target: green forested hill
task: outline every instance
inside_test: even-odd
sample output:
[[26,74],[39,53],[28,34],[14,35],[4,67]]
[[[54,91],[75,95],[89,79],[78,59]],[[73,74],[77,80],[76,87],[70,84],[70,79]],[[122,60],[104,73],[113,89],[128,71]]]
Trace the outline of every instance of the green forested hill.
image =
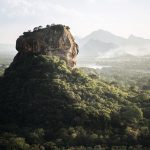
[[94,77],[90,77],[77,68],[71,69],[67,67],[65,61],[61,60],[57,57],[53,56],[50,57],[42,55],[37,55],[29,53],[18,53],[13,62],[0,79],[0,149],[23,150],[59,150],[75,150],[96,149],[110,149],[114,146],[119,146],[123,149],[127,148],[132,149],[138,147],[142,149],[149,149],[150,145],[149,146],[150,135],[149,131],[150,127],[150,95],[149,91],[137,91],[118,88]]

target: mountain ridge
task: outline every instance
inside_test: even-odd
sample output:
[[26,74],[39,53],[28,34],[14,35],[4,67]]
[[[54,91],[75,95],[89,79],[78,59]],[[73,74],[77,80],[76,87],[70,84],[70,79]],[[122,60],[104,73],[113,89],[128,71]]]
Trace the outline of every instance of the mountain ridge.
[[[97,46],[93,45],[94,49],[96,49],[96,54],[94,51],[94,55],[98,55],[101,54],[102,57],[106,56],[111,55],[112,52],[115,57],[115,54],[120,53],[120,54],[124,53],[128,53],[136,56],[149,55],[150,53],[149,48],[150,50],[150,39],[146,39],[132,35],[131,34],[128,38],[124,38],[120,36],[118,36],[110,32],[103,30],[99,29],[101,30],[97,30],[88,35],[83,38],[82,37],[79,41],[79,44],[81,52],[81,54],[86,56],[88,53],[89,51],[91,54],[92,50],[93,52],[92,48],[86,47],[86,45],[92,45],[92,40],[96,40],[100,42],[98,43],[102,43],[103,42],[107,44],[108,42],[108,49],[102,48],[104,47],[99,44],[96,44],[100,46]],[[116,48],[109,47],[109,43],[116,45]],[[98,53],[99,51],[99,54]]]

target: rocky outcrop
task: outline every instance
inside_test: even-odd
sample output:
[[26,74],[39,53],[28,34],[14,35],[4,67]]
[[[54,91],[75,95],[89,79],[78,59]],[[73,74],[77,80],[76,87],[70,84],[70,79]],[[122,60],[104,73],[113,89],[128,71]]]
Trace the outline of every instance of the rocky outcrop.
[[33,32],[29,31],[28,32],[24,32],[23,35],[18,38],[16,42],[16,49],[20,52],[32,52],[38,54],[50,55],[54,55],[58,56],[66,61],[69,67],[74,67],[76,64],[76,57],[78,53],[78,46],[75,41],[72,35],[69,30],[69,28],[68,26],[58,25],[50,25],[52,26],[47,25],[46,28],[42,28],[41,26],[34,28]]

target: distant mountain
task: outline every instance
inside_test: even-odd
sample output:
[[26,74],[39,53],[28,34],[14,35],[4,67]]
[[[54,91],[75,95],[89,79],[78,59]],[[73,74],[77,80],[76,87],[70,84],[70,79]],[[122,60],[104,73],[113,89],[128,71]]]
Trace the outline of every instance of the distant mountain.
[[81,42],[84,44],[90,40],[93,39],[94,40],[98,40],[103,42],[110,43],[119,44],[120,43],[121,44],[125,42],[123,41],[127,40],[119,36],[117,36],[107,31],[103,30],[98,30],[91,33],[91,34],[83,38]]
[[98,53],[100,55],[106,52],[106,51],[110,51],[110,50],[118,48],[118,45],[117,45],[113,43],[108,43],[101,41],[93,39],[92,39],[88,41],[83,45],[81,52],[82,55],[94,56],[96,57]]
[[141,56],[150,54],[150,39],[146,39],[139,37],[133,36],[135,35],[130,35],[129,38],[124,38],[111,33],[107,31],[102,30],[98,30],[93,32],[87,36],[79,40],[78,38],[80,50],[80,56],[91,56],[96,57],[94,56],[101,57],[110,57],[121,56],[125,54],[130,55]]

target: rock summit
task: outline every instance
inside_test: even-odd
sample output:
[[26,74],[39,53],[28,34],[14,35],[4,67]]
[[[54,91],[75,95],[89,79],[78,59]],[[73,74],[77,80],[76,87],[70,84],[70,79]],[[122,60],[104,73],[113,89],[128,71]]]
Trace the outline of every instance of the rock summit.
[[76,57],[78,53],[78,46],[73,37],[69,29],[71,29],[67,26],[61,25],[57,25],[51,24],[53,25],[47,25],[44,29],[42,26],[36,27],[35,27],[33,31],[24,32],[17,40],[16,43],[16,48],[19,53],[30,52],[37,54],[48,55],[54,55],[58,56],[64,60],[66,61],[68,66],[73,68],[76,64]]

